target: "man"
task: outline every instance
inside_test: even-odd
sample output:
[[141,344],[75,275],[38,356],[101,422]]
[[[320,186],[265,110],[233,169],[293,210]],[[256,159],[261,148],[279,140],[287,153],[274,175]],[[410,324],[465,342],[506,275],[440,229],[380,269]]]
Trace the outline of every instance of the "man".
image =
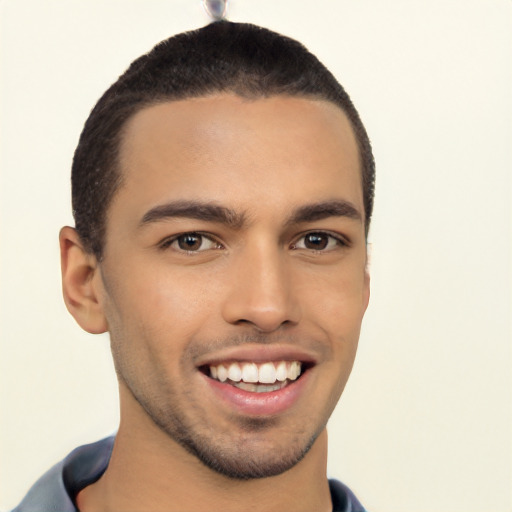
[[324,66],[299,43],[252,25],[217,22],[200,30],[175,36],[135,61],[99,101],[86,123],[73,161],[72,179],[75,228],[64,227],[60,234],[64,299],[68,309],[82,328],[91,333],[109,332],[120,392],[121,420],[117,436],[76,450],[39,480],[15,511],[175,511],[234,510],[352,511],[364,509],[346,486],[326,478],[327,439],[326,424],[342,392],[353,365],[361,322],[369,300],[366,243],[373,203],[374,163],[366,132],[348,96]]

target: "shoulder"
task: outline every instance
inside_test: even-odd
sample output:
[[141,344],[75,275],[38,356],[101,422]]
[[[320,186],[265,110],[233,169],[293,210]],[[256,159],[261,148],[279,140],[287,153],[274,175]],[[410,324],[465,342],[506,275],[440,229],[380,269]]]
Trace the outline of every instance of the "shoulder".
[[329,484],[333,506],[333,512],[366,512],[366,510],[359,501],[352,491],[344,484],[338,480],[330,479]]
[[41,477],[31,488],[21,502],[12,512],[42,512],[40,511],[77,512],[73,499],[80,490],[97,480],[103,473],[108,465],[113,445],[114,437],[110,437],[97,442],[79,447],[74,450],[62,461],[56,464]]

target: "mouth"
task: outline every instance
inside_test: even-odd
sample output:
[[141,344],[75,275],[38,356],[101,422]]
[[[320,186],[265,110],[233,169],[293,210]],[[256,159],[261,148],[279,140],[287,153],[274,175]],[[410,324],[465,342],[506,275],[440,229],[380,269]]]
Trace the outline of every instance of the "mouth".
[[241,390],[251,393],[268,393],[278,391],[286,387],[297,380],[308,366],[306,364],[296,360],[292,361],[283,361],[252,362],[240,361],[234,361],[211,365],[202,366],[202,371],[213,380],[233,386]]
[[316,380],[314,370],[319,362],[317,356],[310,351],[284,344],[280,345],[266,345],[249,344],[242,346],[229,347],[218,351],[207,359],[197,361],[197,367],[205,385],[203,398],[217,410],[222,410],[244,416],[265,418],[274,417],[293,409],[302,400],[313,398]]

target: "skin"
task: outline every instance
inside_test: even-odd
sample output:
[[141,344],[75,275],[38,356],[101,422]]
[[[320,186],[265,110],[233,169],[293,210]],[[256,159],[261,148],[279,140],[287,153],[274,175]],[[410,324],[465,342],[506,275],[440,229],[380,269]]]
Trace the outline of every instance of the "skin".
[[[327,438],[325,426],[346,384],[355,356],[361,323],[369,298],[363,200],[358,153],[352,129],[341,109],[327,102],[278,96],[250,101],[228,93],[213,96],[165,103],[143,109],[129,121],[121,148],[120,163],[124,180],[108,211],[104,258],[99,262],[84,250],[73,228],[63,228],[60,234],[64,295],[68,308],[82,327],[93,334],[109,330],[120,391],[121,421],[109,467],[100,480],[82,491],[76,500],[81,511],[168,511],[240,510],[250,504],[252,510],[331,510],[326,474]],[[250,415],[216,396],[198,365],[218,359],[242,348],[259,354],[279,348],[301,351],[314,362],[305,374],[300,392],[291,406],[276,414]],[[230,219],[162,215],[162,206],[185,201],[229,208]],[[224,467],[216,469],[193,453],[193,443]],[[186,252],[181,234],[197,233],[193,250]],[[304,215],[304,206],[323,204],[316,216]],[[349,205],[350,213],[324,205]]]

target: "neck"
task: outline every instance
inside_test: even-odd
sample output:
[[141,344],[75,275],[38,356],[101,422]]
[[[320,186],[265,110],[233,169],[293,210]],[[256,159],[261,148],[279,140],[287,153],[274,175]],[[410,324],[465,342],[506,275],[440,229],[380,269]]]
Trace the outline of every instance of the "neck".
[[324,429],[304,458],[289,470],[277,476],[247,480],[237,480],[226,477],[210,469],[164,433],[145,415],[143,420],[139,414],[136,425],[130,415],[123,415],[108,468],[100,479],[80,492],[77,498],[77,505],[82,512],[102,512],[119,511],[132,512],[146,510],[157,512],[220,510],[224,512],[234,512],[250,507],[252,512],[274,512],[286,510],[301,512],[332,510],[332,506],[326,473],[327,455],[327,433]]

